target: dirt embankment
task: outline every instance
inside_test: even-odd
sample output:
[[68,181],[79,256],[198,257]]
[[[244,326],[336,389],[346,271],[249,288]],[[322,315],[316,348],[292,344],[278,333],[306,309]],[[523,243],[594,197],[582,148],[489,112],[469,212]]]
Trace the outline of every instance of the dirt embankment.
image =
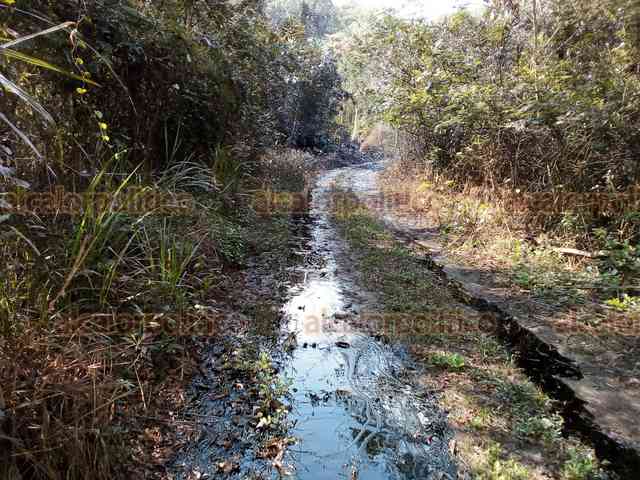
[[[407,203],[387,203],[383,213],[386,223],[398,238],[425,255],[431,268],[450,283],[459,299],[491,316],[500,333],[518,352],[520,365],[558,401],[568,429],[578,432],[594,446],[599,457],[608,461],[625,478],[640,468],[640,393],[637,313],[610,308],[597,291],[611,288],[592,273],[596,270],[595,260],[586,257],[581,263],[572,262],[550,247],[522,246],[521,240],[508,231],[496,228],[492,236],[486,227],[463,228],[456,235],[456,219],[449,213],[435,212],[424,205],[440,205],[440,210],[459,210],[476,205],[474,221],[492,223],[478,215],[478,209],[491,211],[491,204],[475,204],[471,198],[446,199],[446,190],[438,192],[433,188],[419,191],[420,183],[408,183],[401,192],[413,200]],[[386,178],[380,188],[387,193],[396,191]],[[513,245],[513,250],[505,255],[497,245],[501,243]]]
[[[620,442],[620,434],[635,428],[633,422],[625,422],[615,435],[611,430],[621,423],[608,416],[591,410],[598,405],[579,396],[578,386],[587,377],[584,359],[572,357],[566,348],[551,341],[546,329],[527,323],[539,309],[536,298],[498,297],[491,272],[473,270],[469,265],[461,265],[445,255],[446,250],[438,240],[439,230],[418,215],[397,211],[381,200],[374,173],[359,169],[346,171],[342,185],[355,199],[342,221],[348,238],[364,258],[363,266],[368,284],[375,280],[393,311],[405,309],[414,316],[431,311],[450,311],[452,305],[460,304],[464,312],[470,306],[473,312],[465,315],[466,323],[452,317],[445,320],[465,327],[456,331],[427,328],[426,332],[411,332],[412,351],[435,368],[435,373],[424,379],[441,392],[459,439],[458,450],[480,478],[494,478],[502,468],[525,478],[607,478],[584,443],[570,435],[577,432],[595,448],[604,466],[626,478],[635,467],[634,453],[625,442]],[[610,405],[610,411],[623,413],[618,402]],[[527,379],[528,375],[545,390],[543,394]],[[597,395],[598,402],[606,401],[608,395]],[[507,351],[502,345],[505,339],[510,347]],[[608,374],[602,371],[600,381]],[[476,315],[478,321],[468,321]]]

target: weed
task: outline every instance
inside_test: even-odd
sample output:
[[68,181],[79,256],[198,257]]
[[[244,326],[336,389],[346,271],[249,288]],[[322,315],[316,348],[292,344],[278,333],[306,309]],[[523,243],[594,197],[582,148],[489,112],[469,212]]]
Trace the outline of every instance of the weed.
[[217,217],[212,223],[212,236],[218,248],[218,252],[225,261],[232,264],[241,264],[247,256],[247,248],[245,234],[241,226],[222,217]]
[[485,468],[479,474],[479,478],[483,480],[527,480],[531,478],[531,473],[528,468],[513,459],[505,460],[502,459],[502,449],[499,444],[495,443],[487,450],[487,455]]
[[550,400],[537,388],[531,382],[521,383],[517,383],[504,380],[498,380],[496,384],[496,392],[498,396],[504,399],[505,403],[510,404],[513,411],[524,414],[544,410],[549,404]]
[[470,421],[470,426],[475,429],[480,430],[487,428],[491,423],[491,415],[488,409],[484,408],[480,408],[473,416]]
[[517,434],[526,438],[533,438],[540,439],[546,444],[550,446],[554,444],[556,440],[560,438],[564,422],[561,416],[557,414],[546,415],[542,414],[531,416],[524,416],[519,418],[516,423],[515,430]]
[[635,309],[640,308],[640,297],[632,296],[623,293],[622,298],[614,298],[610,299],[605,302],[608,306],[612,307],[617,310],[623,312],[627,312]]
[[621,241],[611,236],[605,229],[600,228],[594,230],[594,234],[603,244],[606,252],[606,256],[602,262],[603,272],[620,277],[619,283],[623,286],[630,280],[640,275],[640,246],[631,244],[629,240]]
[[431,363],[439,367],[445,368],[451,370],[456,371],[460,370],[464,368],[466,364],[464,357],[457,353],[436,353],[430,356]]
[[568,453],[570,458],[565,463],[562,470],[562,480],[584,480],[595,479],[598,472],[598,468],[593,453],[579,448],[571,448]]
[[503,356],[505,352],[504,348],[495,338],[488,335],[480,335],[476,338],[478,339],[480,353],[483,360],[494,358],[499,356]]
[[530,271],[522,267],[515,271],[514,278],[515,283],[522,288],[529,290],[533,287],[535,283]]

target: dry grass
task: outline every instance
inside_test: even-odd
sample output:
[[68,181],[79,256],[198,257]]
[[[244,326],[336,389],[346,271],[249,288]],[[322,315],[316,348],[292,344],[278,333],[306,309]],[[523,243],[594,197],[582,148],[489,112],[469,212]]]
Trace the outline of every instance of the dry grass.
[[132,346],[114,344],[113,339],[92,333],[84,338],[57,335],[55,331],[38,331],[34,329],[24,332],[20,337],[5,341],[2,357],[3,368],[0,374],[3,382],[6,407],[11,415],[5,430],[14,471],[21,473],[6,478],[86,478],[86,472],[92,472],[96,478],[111,478],[115,467],[122,459],[120,449],[110,436],[114,434],[113,422],[118,402],[138,393],[136,385],[122,381],[122,377],[116,374],[124,363],[133,364],[135,350]]
[[[485,480],[544,480],[555,478],[566,480],[584,480],[599,477],[599,468],[592,451],[576,438],[562,435],[563,421],[553,401],[532,383],[510,352],[491,331],[488,323],[482,332],[477,329],[461,330],[454,333],[439,333],[431,329],[412,331],[409,336],[398,336],[393,339],[405,343],[413,357],[421,361],[425,368],[422,380],[429,390],[437,393],[455,432],[455,452],[463,470],[473,478]],[[443,312],[464,312],[464,318],[471,324],[484,324],[485,317],[457,302],[444,280],[425,267],[423,252],[409,248],[394,239],[372,212],[361,206],[347,215],[336,217],[338,224],[354,251],[353,258],[368,288],[378,292],[384,313],[393,314],[401,313],[410,318],[420,315],[437,321]],[[575,462],[583,468],[577,476],[571,473]]]
[[[168,407],[180,404],[178,393],[184,385],[175,384],[176,377],[184,380],[191,368],[188,356],[183,355],[184,339],[174,338],[167,332],[151,331],[142,322],[117,329],[99,320],[129,312],[154,313],[168,310],[170,316],[181,316],[209,289],[201,284],[208,279],[202,273],[217,257],[202,257],[197,247],[208,237],[201,229],[202,218],[163,220],[150,217],[143,220],[115,212],[103,221],[102,211],[75,219],[42,219],[41,224],[50,235],[37,234],[24,219],[11,219],[15,231],[22,230],[21,236],[3,244],[5,262],[2,283],[2,332],[0,354],[0,381],[2,385],[5,421],[1,428],[7,469],[2,478],[14,479],[27,478],[54,480],[88,478],[107,479],[124,475],[136,456],[131,448],[137,443],[137,414],[167,418]],[[173,362],[172,375],[159,375],[165,362]],[[156,399],[165,398],[170,391],[175,393],[175,400],[156,405]],[[150,456],[148,443],[137,450],[140,457]],[[88,314],[102,315],[79,322],[74,322]]]
[[[608,366],[617,370],[619,378],[629,382],[636,376],[637,355],[634,340],[638,335],[637,321],[640,310],[635,295],[622,285],[620,273],[612,271],[610,259],[595,259],[558,254],[553,247],[576,247],[595,242],[593,235],[577,223],[562,222],[551,229],[545,229],[535,221],[538,212],[514,211],[501,195],[469,185],[459,186],[440,178],[433,178],[425,173],[402,169],[398,163],[382,174],[381,185],[387,195],[402,193],[411,200],[393,210],[399,221],[427,229],[446,254],[448,263],[453,263],[473,277],[467,277],[465,281],[477,283],[487,291],[498,291],[504,307],[514,315],[544,323],[566,342],[564,347],[580,358],[599,363],[600,356],[613,359]],[[638,284],[630,274],[628,281],[631,287]],[[593,249],[600,248],[601,244],[593,243]]]
[[399,162],[388,168],[381,177],[381,187],[386,197],[402,195],[403,201],[393,206],[394,214],[417,222],[421,227],[433,229],[450,257],[461,263],[504,275],[504,282],[537,294],[557,294],[564,297],[568,296],[577,303],[588,299],[602,302],[620,293],[615,282],[620,279],[606,277],[603,262],[582,256],[565,255],[558,252],[558,248],[570,248],[597,251],[602,248],[603,242],[595,236],[589,222],[578,214],[566,213],[557,218],[529,209],[525,203],[518,204],[514,200],[519,194],[507,189],[486,189],[471,184],[459,185],[447,179],[408,169]]
[[[220,193],[215,173],[190,160],[183,165],[176,165],[149,188],[194,196],[196,209],[181,215],[167,215],[152,211],[138,216],[107,207],[77,216],[12,216],[2,220],[0,252],[5,260],[0,270],[0,478],[58,480],[123,478],[136,472],[141,477],[160,471],[179,446],[177,414],[185,401],[185,389],[197,364],[197,337],[216,335],[203,313],[215,313],[229,294],[226,290],[232,276],[251,254],[249,243],[265,225],[257,226],[246,192],[258,186],[257,180],[238,177],[238,193]],[[285,184],[271,185],[269,177],[264,181],[273,188],[304,188],[309,174],[309,156],[287,151],[269,154],[272,161],[264,161],[264,168],[272,168]],[[108,184],[100,174],[90,187],[116,198],[123,184]],[[181,331],[164,328],[195,325],[202,328]],[[233,204],[235,213],[228,213],[228,206]],[[266,232],[259,241],[267,242]],[[124,318],[135,323],[121,323]]]
[[153,442],[138,439],[139,432],[144,430],[146,423],[138,420],[146,417],[164,419],[170,423],[169,411],[178,411],[183,400],[183,382],[189,378],[194,368],[194,360],[186,347],[190,345],[189,339],[170,338],[160,331],[149,330],[119,334],[97,322],[86,322],[76,328],[70,328],[60,319],[56,326],[47,329],[28,325],[19,335],[3,338],[0,356],[3,402],[6,415],[1,437],[5,445],[2,478],[13,479],[31,478],[52,480],[93,478],[108,479],[125,475],[136,461],[153,466]]

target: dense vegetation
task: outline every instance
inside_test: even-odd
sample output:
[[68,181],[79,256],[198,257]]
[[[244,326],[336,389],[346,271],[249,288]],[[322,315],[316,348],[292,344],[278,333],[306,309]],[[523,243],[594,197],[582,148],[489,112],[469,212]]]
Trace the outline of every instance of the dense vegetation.
[[151,335],[140,322],[121,328],[94,320],[127,313],[166,312],[172,319],[188,317],[216,294],[216,289],[225,279],[225,270],[242,263],[248,248],[248,236],[255,228],[250,192],[273,181],[295,190],[303,189],[309,159],[285,148],[328,149],[338,131],[332,122],[342,94],[334,60],[321,46],[322,32],[313,27],[314,9],[284,15],[278,23],[267,16],[265,3],[259,0],[228,0],[143,2],[115,1],[0,1],[0,6],[0,248],[3,258],[0,275],[0,477],[9,478],[113,478],[114,471],[130,462],[134,451],[120,449],[141,393],[146,414],[145,394],[150,399],[164,391],[152,359],[181,354],[181,341],[164,332],[152,335],[154,348],[141,346]]
[[[471,183],[497,191],[504,188],[526,192],[562,192],[619,193],[629,191],[640,179],[639,155],[640,89],[640,7],[633,0],[525,0],[493,2],[481,17],[463,11],[435,23],[403,20],[392,16],[371,19],[368,29],[361,29],[351,36],[347,53],[341,57],[350,89],[356,98],[362,131],[368,129],[381,120],[397,128],[404,140],[400,145],[409,166],[457,181],[459,185]],[[586,208],[577,212],[589,227],[607,224],[629,237],[638,234],[638,215],[590,215]],[[557,217],[543,219],[547,224],[559,221]]]

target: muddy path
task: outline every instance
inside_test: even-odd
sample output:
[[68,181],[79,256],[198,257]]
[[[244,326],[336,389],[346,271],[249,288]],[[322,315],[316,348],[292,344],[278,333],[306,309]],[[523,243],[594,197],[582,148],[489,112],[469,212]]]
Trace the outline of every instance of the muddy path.
[[[282,473],[293,479],[444,479],[457,477],[457,468],[450,454],[451,432],[433,394],[419,380],[422,367],[412,361],[403,345],[388,340],[375,323],[367,320],[366,312],[377,312],[376,294],[364,289],[350,258],[348,248],[332,221],[332,193],[336,180],[366,186],[353,172],[364,172],[374,178],[377,163],[361,168],[344,167],[321,174],[312,193],[309,213],[295,220],[294,250],[298,260],[283,279],[257,268],[250,274],[253,285],[248,290],[274,291],[272,302],[251,313],[258,325],[273,324],[278,326],[274,332],[254,330],[240,335],[228,335],[212,344],[201,367],[202,376],[194,383],[191,416],[200,426],[184,435],[184,445],[174,458],[171,478],[189,479],[212,478],[278,478]],[[271,401],[281,405],[287,417],[267,435],[256,413],[264,402],[264,394],[248,386],[256,383],[256,372],[237,367],[248,350],[252,360],[266,353],[278,377],[278,398]]]
[[[337,216],[364,204],[404,243],[402,232],[395,232],[393,209],[381,204],[377,175],[386,165],[380,161],[332,169],[318,176],[307,214],[288,219],[292,235],[282,249],[296,258],[283,271],[273,272],[268,262],[250,266],[243,300],[245,331],[228,331],[221,341],[213,341],[201,367],[202,376],[194,385],[192,419],[201,426],[189,433],[174,462],[175,479],[226,478],[359,479],[425,479],[470,478],[471,472],[485,471],[492,475],[504,469],[498,458],[516,457],[527,465],[505,463],[516,473],[538,479],[557,478],[577,442],[570,438],[561,440],[556,412],[563,408],[544,401],[529,380],[533,377],[542,386],[556,362],[543,361],[545,378],[539,378],[538,371],[521,360],[531,357],[529,349],[522,354],[515,339],[495,329],[495,317],[491,329],[435,340],[428,331],[426,348],[418,337],[394,336],[385,320],[389,308],[378,279],[365,277],[361,253],[355,250]],[[416,256],[410,262],[419,262],[408,271],[408,299],[420,297],[420,305],[428,312],[461,313],[466,320],[486,321],[487,309],[461,295],[429,257]],[[439,350],[463,353],[464,369],[438,366]],[[491,453],[496,441],[502,443],[505,449],[494,457]],[[392,302],[403,301],[405,295],[398,289]],[[383,262],[405,259],[384,254]],[[534,421],[542,425],[540,431],[529,426]],[[571,415],[564,415],[569,429]]]
[[283,359],[283,375],[291,381],[291,412],[289,417],[293,424],[292,434],[298,442],[289,449],[288,460],[293,478],[306,479],[366,478],[371,479],[427,479],[456,478],[456,468],[449,455],[450,432],[433,396],[418,383],[418,366],[411,361],[402,345],[390,343],[362,313],[376,311],[376,299],[374,294],[358,287],[345,245],[331,221],[332,188],[337,180],[364,186],[351,172],[374,172],[368,169],[341,168],[321,175],[313,194],[310,215],[310,239],[301,269],[303,281],[291,289],[291,298],[284,308],[284,332],[291,345],[289,355]]

